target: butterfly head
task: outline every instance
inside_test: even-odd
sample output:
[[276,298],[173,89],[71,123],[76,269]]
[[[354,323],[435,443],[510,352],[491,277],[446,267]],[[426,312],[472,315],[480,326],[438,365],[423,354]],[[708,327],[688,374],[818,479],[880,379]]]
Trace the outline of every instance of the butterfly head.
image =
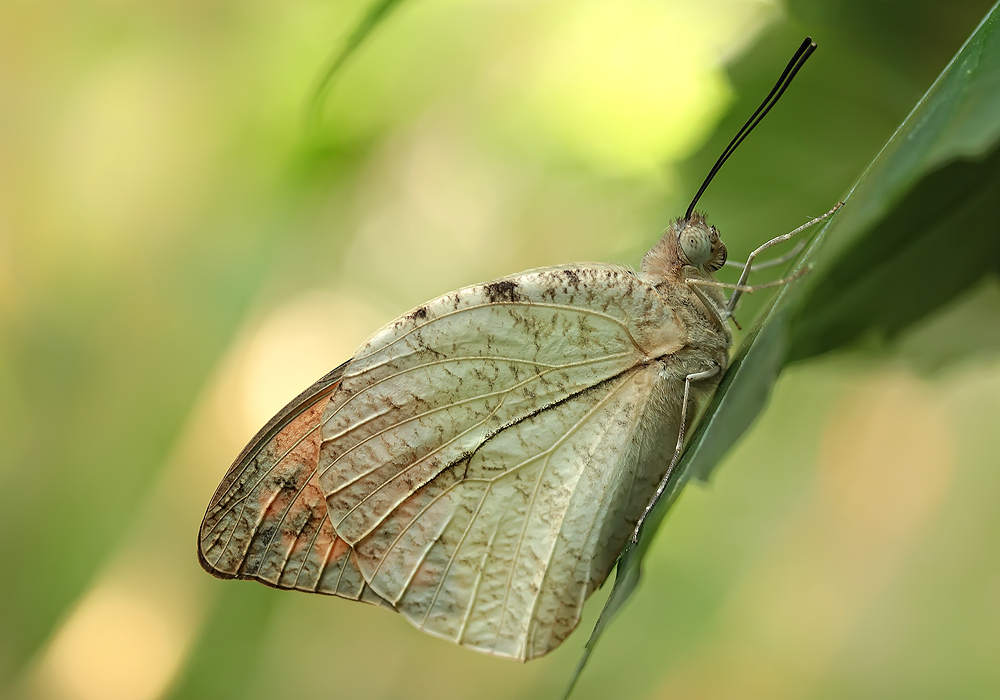
[[656,282],[666,279],[679,281],[692,275],[703,276],[710,276],[724,265],[727,257],[727,249],[717,229],[707,223],[703,215],[695,211],[690,218],[677,220],[672,223],[662,237],[644,257],[641,268],[643,273]]
[[709,272],[715,272],[723,266],[727,257],[727,250],[717,229],[706,222],[703,215],[694,213],[690,219],[680,220],[674,224],[678,243],[678,251],[683,262]]

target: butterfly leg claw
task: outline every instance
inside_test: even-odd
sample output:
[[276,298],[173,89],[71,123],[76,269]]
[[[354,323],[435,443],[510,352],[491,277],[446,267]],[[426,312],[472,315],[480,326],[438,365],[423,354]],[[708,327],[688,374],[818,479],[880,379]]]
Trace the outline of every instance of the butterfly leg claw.
[[652,498],[645,508],[635,527],[631,539],[632,544],[637,543],[643,525],[649,514],[664,492],[682,452],[686,434],[688,408],[690,404],[690,390],[692,382],[712,377],[719,373],[720,369],[717,365],[699,372],[688,374],[685,378],[684,391],[682,401],[679,431],[675,449],[668,467],[657,488]]

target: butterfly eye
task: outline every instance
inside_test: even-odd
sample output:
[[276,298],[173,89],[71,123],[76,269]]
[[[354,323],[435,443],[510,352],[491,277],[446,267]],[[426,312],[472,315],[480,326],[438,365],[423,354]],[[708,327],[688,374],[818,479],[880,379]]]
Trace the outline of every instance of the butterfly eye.
[[705,268],[709,271],[714,272],[720,269],[725,265],[727,258],[727,248],[721,240],[718,240],[715,247],[715,251],[710,260],[705,264]]
[[707,231],[699,227],[689,227],[682,230],[679,239],[681,249],[685,256],[692,265],[699,266],[708,261],[712,253],[712,244],[710,236]]

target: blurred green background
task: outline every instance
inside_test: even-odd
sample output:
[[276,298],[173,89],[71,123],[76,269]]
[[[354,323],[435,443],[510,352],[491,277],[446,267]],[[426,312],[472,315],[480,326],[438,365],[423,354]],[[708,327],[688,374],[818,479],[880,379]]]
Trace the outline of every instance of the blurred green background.
[[[766,91],[803,35],[812,34],[821,47],[776,109],[733,158],[700,205],[724,234],[732,258],[826,210],[843,195],[991,5],[984,1],[756,0],[414,0],[404,2],[354,57],[334,84],[321,126],[307,131],[304,109],[323,66],[366,9],[366,2],[13,2],[0,7],[0,493],[0,697],[80,700],[263,697],[553,698],[567,681],[604,596],[597,594],[579,631],[550,656],[523,666],[475,654],[421,634],[399,617],[368,606],[213,579],[198,567],[194,540],[203,508],[230,461],[258,427],[299,390],[340,362],[372,331],[405,310],[455,287],[534,267],[582,259],[635,264],[670,219],[679,215],[715,157]],[[575,697],[684,698],[979,698],[1000,696],[1000,473],[997,469],[1000,366],[994,345],[941,361],[934,345],[1000,309],[996,279],[984,282],[889,345],[873,342],[794,366],[782,376],[767,414],[720,469],[710,489],[690,488],[656,538],[639,592],[602,640]],[[754,297],[739,315],[747,322],[765,298]]]

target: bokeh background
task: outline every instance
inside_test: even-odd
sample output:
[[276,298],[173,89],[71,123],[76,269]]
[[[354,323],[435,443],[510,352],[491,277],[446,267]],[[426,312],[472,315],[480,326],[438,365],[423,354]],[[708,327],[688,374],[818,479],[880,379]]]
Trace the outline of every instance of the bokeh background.
[[[369,606],[213,579],[198,567],[194,542],[203,507],[241,445],[287,400],[342,360],[374,329],[416,304],[456,287],[533,267],[586,259],[636,264],[671,217],[679,216],[707,169],[808,32],[821,47],[771,116],[732,160],[700,205],[724,234],[733,257],[827,209],[842,196],[989,8],[989,2],[912,0],[414,0],[404,3],[361,48],[332,86],[321,123],[307,128],[305,109],[323,67],[367,8],[363,1],[11,2],[0,8],[0,587],[0,697],[62,700],[155,700],[161,698],[544,698],[558,696],[575,664],[607,590],[595,596],[580,630],[551,655],[526,665],[488,658],[422,635],[400,618]],[[762,420],[719,469],[711,488],[690,487],[656,538],[641,589],[603,638],[577,690],[577,698],[979,698],[1000,696],[1000,469],[1000,364],[994,345],[942,356],[935,344],[1000,310],[1000,287],[990,279],[888,345],[872,339],[786,371]],[[741,315],[746,322],[764,299],[752,297]]]

